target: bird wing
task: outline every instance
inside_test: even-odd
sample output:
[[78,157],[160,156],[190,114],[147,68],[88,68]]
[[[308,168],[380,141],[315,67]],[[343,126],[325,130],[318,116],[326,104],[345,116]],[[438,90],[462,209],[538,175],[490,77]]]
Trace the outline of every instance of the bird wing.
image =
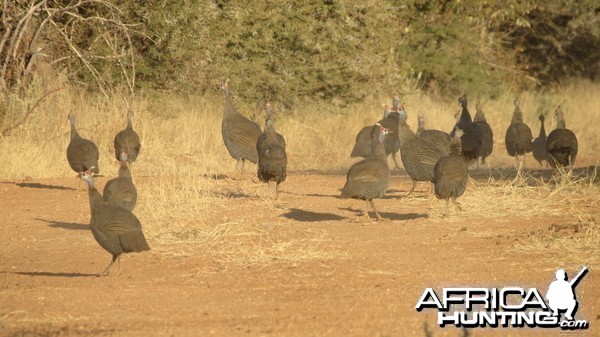
[[107,182],[104,188],[103,192],[103,196],[105,201],[117,200],[131,202],[137,198],[137,191],[130,178],[114,178]]
[[351,157],[368,157],[371,152],[371,134],[373,126],[366,126],[360,130],[355,139],[355,144],[351,153]]
[[100,231],[107,235],[114,235],[118,236],[127,233],[132,232],[141,231],[141,224],[136,216],[130,212],[120,207],[105,203],[95,208],[92,215],[93,223]]
[[[412,158],[409,160],[416,160],[418,163],[426,165],[434,166],[437,162],[444,154],[440,148],[420,138],[416,138],[405,146],[402,150],[401,154],[402,158]],[[414,146],[410,143],[419,144],[419,146]],[[412,143],[417,142],[419,143]]]
[[[352,166],[349,170],[347,175],[347,179],[351,181],[377,181],[389,174],[389,169],[386,162],[383,167],[377,159],[369,158],[358,162]],[[386,168],[388,169],[386,173]]]
[[240,118],[233,120],[229,123],[228,127],[224,129],[224,134],[228,139],[236,144],[242,144],[249,147],[255,147],[257,143],[258,137],[260,137],[261,133],[260,127],[256,123],[249,120],[242,116],[238,116],[242,118]]
[[446,179],[452,180],[454,181],[462,179],[468,175],[466,164],[462,159],[448,156],[441,159],[435,167],[435,172],[436,176],[441,176]]

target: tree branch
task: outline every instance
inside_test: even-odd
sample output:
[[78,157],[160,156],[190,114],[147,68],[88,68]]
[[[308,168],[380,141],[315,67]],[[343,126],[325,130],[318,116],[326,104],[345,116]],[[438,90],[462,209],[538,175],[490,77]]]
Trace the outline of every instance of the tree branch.
[[22,117],[20,121],[13,125],[5,128],[0,131],[0,137],[6,136],[14,129],[23,125],[43,100],[50,95],[67,87],[67,85],[63,85],[63,86],[53,89],[47,92],[39,98],[36,101],[32,107],[28,109],[24,116]]

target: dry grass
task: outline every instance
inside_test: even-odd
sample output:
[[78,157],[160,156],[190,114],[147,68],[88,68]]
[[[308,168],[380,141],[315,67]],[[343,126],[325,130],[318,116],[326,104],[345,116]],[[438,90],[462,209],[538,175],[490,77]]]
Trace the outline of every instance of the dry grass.
[[[103,174],[112,175],[118,170],[112,151],[113,136],[125,126],[125,113],[129,104],[126,98],[116,96],[109,100],[95,99],[72,90],[63,90],[49,97],[26,124],[12,135],[0,139],[0,150],[3,155],[0,179],[16,179],[25,177],[40,178],[68,176],[72,174],[66,162],[65,151],[69,140],[66,116],[71,110],[77,114],[80,135],[93,140],[101,151],[100,167]],[[199,97],[188,98],[171,95],[160,95],[136,100],[130,103],[136,113],[134,127],[140,135],[143,143],[142,158],[135,168],[140,175],[161,175],[172,170],[202,173],[224,173],[232,171],[235,164],[226,151],[220,135],[222,100]],[[353,145],[355,135],[361,128],[374,122],[382,115],[382,103],[390,104],[391,91],[379,99],[343,109],[329,106],[301,106],[293,110],[281,112],[277,124],[279,130],[288,140],[289,170],[347,168],[354,160],[348,157]],[[537,112],[543,104],[550,113],[558,103],[564,106],[568,126],[576,133],[580,143],[577,165],[591,165],[599,161],[595,150],[600,148],[600,138],[590,126],[600,123],[600,97],[596,94],[600,88],[599,84],[579,82],[554,93],[521,93],[521,99],[526,121],[537,136],[539,128]],[[455,98],[448,98],[448,102],[438,102],[418,91],[403,97],[409,116],[409,124],[415,128],[417,115],[421,111],[426,117],[428,128],[450,130],[454,124],[453,115],[459,108]],[[506,155],[503,140],[513,110],[512,101],[514,94],[507,94],[500,98],[482,102],[487,118],[495,133],[495,148],[490,160],[494,166],[511,166],[514,160]],[[244,114],[252,116],[262,125],[262,112],[260,108],[248,108],[245,102],[236,102]],[[6,126],[19,116],[9,116],[3,122]],[[549,116],[546,127],[550,131],[555,124]],[[534,168],[539,166],[529,157],[528,166]],[[470,105],[473,115],[476,98],[472,98]]]
[[571,173],[553,177],[553,181],[541,183],[540,189],[546,196],[543,200],[541,214],[556,214],[557,222],[552,224],[546,229],[531,233],[516,244],[515,250],[529,252],[545,252],[558,262],[566,264],[578,264],[597,265],[600,261],[600,186],[596,183],[598,166],[592,171],[575,177]]
[[[140,159],[134,166],[135,177],[148,180],[140,191],[139,205],[137,210],[152,245],[168,254],[188,254],[199,247],[220,261],[235,263],[264,264],[274,260],[296,261],[344,257],[346,253],[332,247],[326,231],[312,231],[285,235],[279,230],[281,209],[265,198],[265,190],[257,190],[257,184],[247,179],[221,178],[234,170],[235,164],[226,151],[221,138],[222,99],[157,94],[132,101],[131,106],[135,112],[134,127],[141,137],[143,146]],[[49,97],[25,125],[11,135],[0,138],[0,180],[74,176],[66,161],[66,148],[69,141],[69,128],[66,116],[71,111],[77,114],[79,134],[96,142],[101,152],[100,167],[102,175],[115,176],[118,166],[113,154],[113,137],[125,124],[125,114],[129,105],[127,98],[96,99],[73,90],[63,90]],[[519,243],[518,250],[568,250],[585,260],[599,254],[597,215],[585,206],[591,202],[597,209],[600,192],[597,184],[575,178],[550,182],[528,177],[536,186],[528,186],[502,179],[479,183],[473,181],[461,202],[474,206],[462,213],[461,218],[478,217],[493,218],[509,212],[528,219],[539,215],[562,216],[569,210],[580,231],[575,235],[564,237],[552,233],[532,237]],[[326,169],[346,169],[356,160],[348,157],[357,131],[381,117],[383,103],[390,104],[393,92],[383,93],[380,99],[341,109],[324,106],[302,106],[290,111],[280,111],[277,122],[278,131],[287,137],[289,170]],[[600,84],[578,82],[558,91],[545,93],[525,92],[520,95],[526,122],[537,136],[539,128],[537,113],[541,109],[550,115],[556,105],[563,104],[569,128],[577,134],[580,146],[577,166],[597,165],[600,138],[590,126],[599,124]],[[414,128],[419,111],[426,116],[428,128],[450,130],[454,122],[453,115],[459,109],[455,98],[448,98],[448,102],[439,102],[419,92],[413,92],[403,97],[410,123]],[[495,134],[494,153],[489,159],[494,167],[511,166],[514,160],[506,155],[503,140],[513,109],[513,92],[502,97],[481,102]],[[262,123],[261,108],[248,108],[248,102],[236,102],[241,112]],[[273,213],[273,220],[268,222],[248,215],[256,208]],[[13,116],[8,115],[3,122],[6,126],[19,117],[16,108]],[[432,219],[440,218],[443,206],[432,208]],[[553,118],[547,118],[547,131],[553,130]],[[527,167],[538,168],[530,156]],[[470,105],[473,114],[476,99],[472,97]],[[231,208],[237,209],[237,213],[228,215]],[[249,172],[255,169],[253,165],[246,165]],[[205,219],[218,219],[208,223]],[[186,245],[195,247],[187,251]]]
[[190,174],[171,175],[174,171],[169,174],[154,178],[140,189],[139,205],[136,211],[144,225],[144,230],[154,248],[166,254],[177,255],[197,254],[199,248],[203,254],[212,256],[214,260],[229,263],[262,265],[278,261],[297,262],[315,259],[323,260],[344,257],[345,253],[332,249],[332,241],[325,230],[304,230],[300,233],[290,233],[289,228],[281,229],[285,222],[279,215],[286,211],[264,195],[255,195],[257,183],[247,180],[225,178],[220,176],[201,176]]

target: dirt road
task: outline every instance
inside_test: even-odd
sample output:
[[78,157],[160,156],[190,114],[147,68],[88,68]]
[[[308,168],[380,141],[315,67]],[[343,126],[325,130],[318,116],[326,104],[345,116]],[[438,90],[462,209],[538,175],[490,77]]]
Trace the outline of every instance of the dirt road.
[[[426,336],[463,336],[463,331],[454,327],[438,328],[435,310],[415,311],[415,306],[424,289],[458,286],[539,288],[544,295],[559,266],[573,276],[583,263],[598,261],[597,257],[577,256],[550,246],[536,250],[533,237],[545,238],[552,233],[567,236],[577,232],[578,221],[572,213],[573,206],[587,204],[597,208],[597,196],[582,196],[568,204],[565,198],[533,198],[544,193],[541,187],[507,187],[484,178],[472,180],[462,203],[466,210],[444,217],[444,203],[429,197],[427,184],[419,185],[416,196],[405,198],[410,183],[405,174],[394,174],[389,195],[375,202],[387,222],[355,221],[364,207],[364,201],[336,198],[345,180],[344,172],[314,173],[293,171],[283,186],[279,201],[273,202],[266,197],[266,187],[257,183],[252,175],[205,177],[205,184],[219,190],[197,202],[202,205],[191,217],[181,211],[162,216],[144,216],[158,206],[145,201],[160,196],[143,193],[156,187],[154,177],[136,178],[141,200],[136,212],[142,221],[152,252],[123,255],[120,276],[95,277],[110,262],[110,255],[96,243],[89,229],[89,205],[85,188],[77,192],[75,178],[0,182],[0,336],[395,336]],[[591,327],[572,336],[600,336],[600,308],[599,275],[590,264],[591,270],[576,288],[580,306],[576,317],[589,320]],[[469,336],[559,336],[560,329],[471,329]],[[108,178],[98,178],[101,187]]]

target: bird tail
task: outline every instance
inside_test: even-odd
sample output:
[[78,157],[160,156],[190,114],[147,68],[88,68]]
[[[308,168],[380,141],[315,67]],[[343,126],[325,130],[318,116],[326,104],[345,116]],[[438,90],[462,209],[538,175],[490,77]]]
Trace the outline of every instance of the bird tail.
[[126,233],[120,236],[119,239],[122,247],[125,252],[139,252],[143,251],[150,250],[150,248],[145,238],[144,234],[140,231],[141,232],[134,232]]

